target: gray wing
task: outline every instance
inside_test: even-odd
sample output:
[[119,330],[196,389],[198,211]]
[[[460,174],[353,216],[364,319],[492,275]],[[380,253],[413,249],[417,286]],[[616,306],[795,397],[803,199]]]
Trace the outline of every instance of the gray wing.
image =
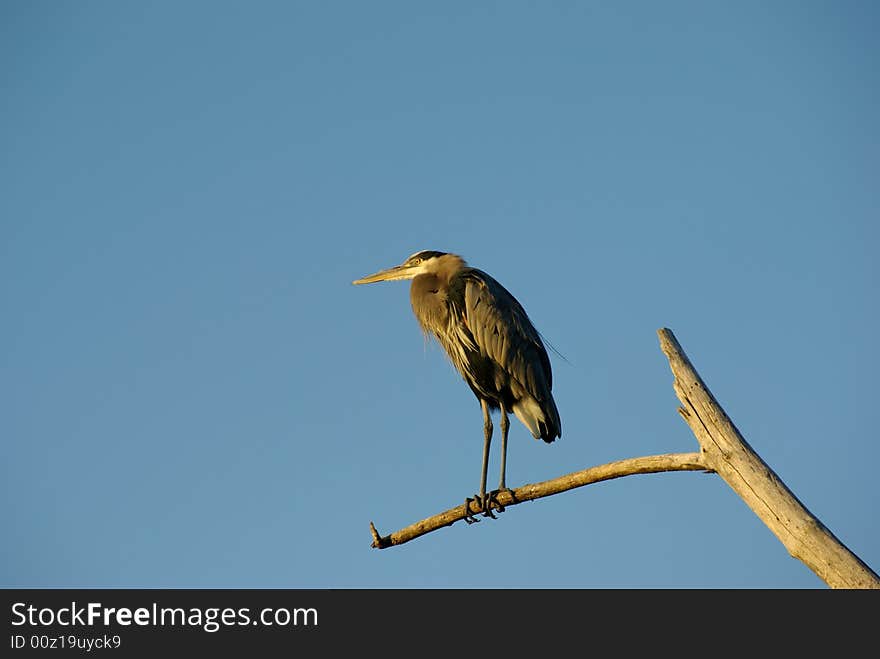
[[541,404],[552,399],[552,373],[549,359],[540,336],[521,305],[503,286],[488,274],[479,270],[472,269],[464,275],[464,300],[463,319],[477,346],[527,392]]

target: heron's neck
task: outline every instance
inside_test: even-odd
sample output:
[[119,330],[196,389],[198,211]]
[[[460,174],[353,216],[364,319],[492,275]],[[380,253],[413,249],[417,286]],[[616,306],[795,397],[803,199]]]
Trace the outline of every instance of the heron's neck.
[[445,254],[437,259],[438,263],[434,273],[438,278],[444,281],[444,283],[448,283],[451,278],[467,266],[467,263],[459,256],[455,254]]

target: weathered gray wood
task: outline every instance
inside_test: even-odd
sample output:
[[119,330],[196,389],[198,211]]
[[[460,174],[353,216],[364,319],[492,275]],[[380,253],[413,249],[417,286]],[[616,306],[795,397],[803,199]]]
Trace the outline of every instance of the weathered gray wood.
[[792,556],[802,561],[832,588],[880,588],[880,577],[836,538],[795,496],[764,461],[751,448],[701,379],[671,331],[664,328],[658,331],[661,348],[668,358],[675,378],[673,387],[682,405],[679,412],[694,433],[701,447],[705,463],[721,476],[780,540]]

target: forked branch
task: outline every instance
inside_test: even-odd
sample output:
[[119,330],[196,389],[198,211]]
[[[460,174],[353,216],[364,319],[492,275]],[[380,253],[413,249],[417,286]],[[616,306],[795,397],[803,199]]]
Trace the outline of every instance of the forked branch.
[[[674,377],[673,388],[682,404],[678,411],[693,431],[701,447],[700,453],[670,454],[632,458],[590,468],[547,481],[500,493],[497,502],[503,508],[555,494],[593,483],[630,475],[671,471],[699,471],[714,472],[720,475],[780,540],[792,556],[802,561],[828,585],[835,588],[880,588],[880,577],[845,546],[816,517],[811,514],[745,440],[699,376],[671,331],[665,328],[658,330],[661,348],[668,358]],[[383,548],[398,545],[481,512],[474,502],[466,512],[462,504],[409,526],[387,536],[381,536],[371,521],[372,547]]]

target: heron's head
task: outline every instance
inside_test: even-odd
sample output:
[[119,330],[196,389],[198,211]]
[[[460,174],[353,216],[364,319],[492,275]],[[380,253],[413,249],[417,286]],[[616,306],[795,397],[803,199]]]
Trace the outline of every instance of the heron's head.
[[373,283],[382,281],[407,280],[423,274],[436,274],[441,271],[452,267],[459,268],[464,265],[463,260],[456,255],[438,251],[424,250],[411,255],[401,264],[364,277],[352,282],[354,285]]

